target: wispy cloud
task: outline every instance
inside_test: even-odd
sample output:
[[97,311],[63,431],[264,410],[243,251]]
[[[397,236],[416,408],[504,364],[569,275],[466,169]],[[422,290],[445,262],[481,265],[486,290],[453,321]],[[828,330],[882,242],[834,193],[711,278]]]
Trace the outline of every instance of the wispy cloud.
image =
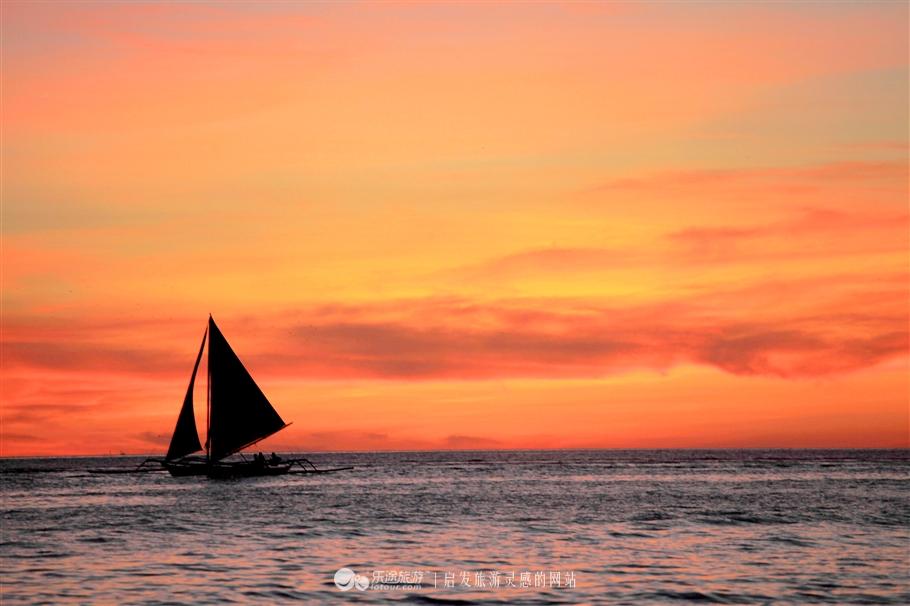
[[492,284],[547,277],[627,271],[688,271],[710,265],[730,266],[804,259],[834,260],[847,255],[903,254],[910,245],[910,214],[900,208],[852,211],[807,206],[788,213],[786,217],[771,222],[691,226],[666,233],[656,239],[614,247],[552,247],[532,249],[492,258],[485,261],[438,272],[435,277],[472,283]]
[[793,167],[735,168],[664,171],[638,177],[627,177],[612,180],[592,188],[592,192],[631,191],[642,191],[681,194],[729,189],[747,189],[750,196],[766,195],[777,193],[787,194],[815,192],[836,184],[853,183],[888,183],[900,187],[905,183],[910,170],[906,162],[890,161],[845,161],[811,166]]
[[[509,300],[486,302],[461,299],[415,299],[390,304],[304,308],[253,323],[226,321],[245,342],[242,354],[257,371],[301,378],[456,379],[601,377],[634,369],[665,370],[679,364],[706,364],[739,375],[759,374],[793,378],[830,375],[870,367],[890,358],[907,354],[907,311],[899,306],[906,293],[906,274],[869,276],[852,288],[848,299],[822,300],[798,313],[769,309],[755,314],[755,305],[773,289],[758,286],[738,292],[709,292],[657,303],[616,305],[604,300]],[[64,372],[94,372],[140,376],[183,376],[191,364],[190,346],[179,356],[166,351],[100,343],[76,347],[52,340],[5,344],[4,349],[9,370],[35,368]],[[819,292],[833,284],[849,284],[840,276],[831,281],[781,287]],[[83,328],[88,337],[92,323]]]

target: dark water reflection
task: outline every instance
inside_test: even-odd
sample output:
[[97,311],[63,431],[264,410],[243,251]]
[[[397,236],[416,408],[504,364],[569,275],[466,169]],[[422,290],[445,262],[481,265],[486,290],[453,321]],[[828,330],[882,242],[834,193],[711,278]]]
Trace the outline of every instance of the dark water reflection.
[[[548,603],[910,603],[910,453],[906,451],[562,451],[552,452],[371,453],[319,455],[312,458],[326,465],[356,465],[356,471],[336,475],[217,481],[171,478],[165,474],[89,475],[88,468],[136,464],[136,459],[9,459],[0,461],[2,492],[2,603],[281,603],[285,602]],[[408,582],[379,589],[340,591],[332,579],[341,566],[371,578]],[[511,574],[516,587],[489,588],[495,575],[502,585]],[[454,577],[454,588],[444,588],[446,572]],[[530,587],[520,587],[521,572],[527,574]]]

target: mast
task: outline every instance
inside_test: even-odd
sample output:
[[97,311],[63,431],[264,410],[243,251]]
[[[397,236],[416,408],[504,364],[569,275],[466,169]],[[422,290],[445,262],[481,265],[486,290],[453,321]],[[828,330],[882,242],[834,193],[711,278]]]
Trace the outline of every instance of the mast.
[[[207,362],[206,415],[206,440],[205,444],[206,456],[207,463],[210,459],[211,441],[211,426],[210,422],[211,394],[211,343],[207,353]],[[213,320],[211,314],[209,316],[209,325],[207,328],[207,332],[213,324]]]

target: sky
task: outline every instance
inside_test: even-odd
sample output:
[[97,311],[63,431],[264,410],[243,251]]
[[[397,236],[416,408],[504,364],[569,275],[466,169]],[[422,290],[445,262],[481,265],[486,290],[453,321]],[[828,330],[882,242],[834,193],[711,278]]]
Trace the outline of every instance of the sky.
[[[680,3],[159,3],[9,2],[1,4],[2,330],[0,455],[163,453],[170,438],[209,312],[280,414],[293,425],[260,445],[267,450],[732,447],[910,447],[910,221],[908,205],[908,5],[904,2]],[[204,435],[205,381],[196,387],[196,416]]]

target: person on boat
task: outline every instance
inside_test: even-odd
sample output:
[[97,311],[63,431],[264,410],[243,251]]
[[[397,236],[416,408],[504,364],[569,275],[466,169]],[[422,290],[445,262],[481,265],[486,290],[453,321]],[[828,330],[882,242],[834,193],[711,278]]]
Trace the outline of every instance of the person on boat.
[[270,457],[269,460],[269,464],[272,465],[276,465],[280,464],[282,459],[274,452],[272,452]]
[[258,452],[254,457],[254,462],[257,467],[264,467],[265,465],[265,458],[262,452]]

